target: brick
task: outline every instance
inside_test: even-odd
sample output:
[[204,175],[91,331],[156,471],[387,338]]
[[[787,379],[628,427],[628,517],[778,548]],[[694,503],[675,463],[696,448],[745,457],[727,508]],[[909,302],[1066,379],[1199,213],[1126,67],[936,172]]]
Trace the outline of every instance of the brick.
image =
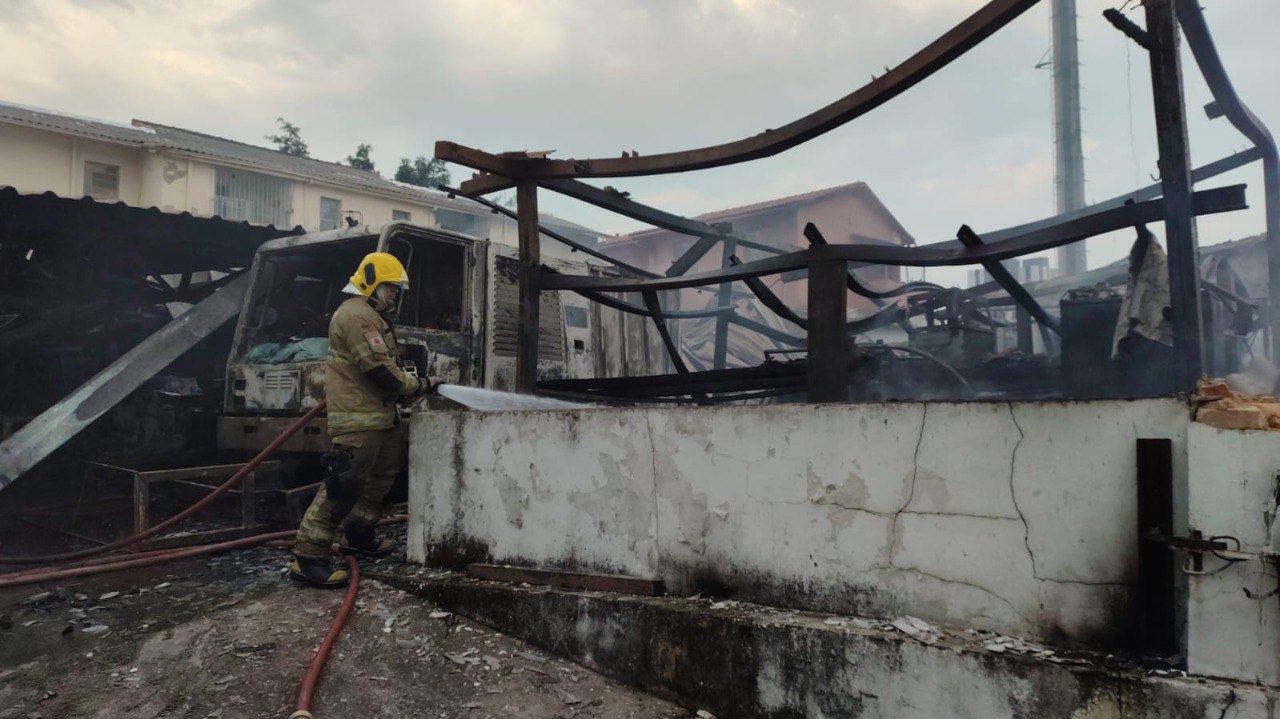
[[1197,412],[1196,421],[1221,429],[1250,430],[1262,430],[1268,428],[1267,417],[1261,409],[1252,406],[1246,407],[1220,408],[1205,406]]
[[1219,399],[1231,396],[1233,392],[1224,379],[1206,379],[1199,380],[1197,386],[1196,399],[1201,400],[1212,400]]

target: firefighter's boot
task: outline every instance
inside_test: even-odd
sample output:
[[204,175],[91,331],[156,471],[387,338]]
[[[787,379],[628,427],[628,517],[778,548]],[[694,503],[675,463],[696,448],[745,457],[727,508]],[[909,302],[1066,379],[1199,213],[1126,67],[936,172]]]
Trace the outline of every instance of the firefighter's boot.
[[329,559],[319,559],[295,557],[289,566],[289,575],[291,580],[309,586],[321,588],[337,588],[346,586],[349,579],[347,569],[336,567]]
[[354,555],[362,557],[377,558],[388,556],[394,551],[395,545],[390,540],[377,538],[374,525],[357,524],[349,522],[346,526],[343,539],[339,544],[339,551],[344,554]]

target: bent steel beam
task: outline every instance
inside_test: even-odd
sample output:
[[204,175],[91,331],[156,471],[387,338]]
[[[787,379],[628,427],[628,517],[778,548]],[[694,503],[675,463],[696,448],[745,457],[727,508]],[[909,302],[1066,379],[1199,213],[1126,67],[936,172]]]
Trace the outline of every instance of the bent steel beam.
[[[747,277],[742,279],[752,293],[769,309],[781,318],[795,324],[804,330],[807,326],[806,320],[800,316],[788,306],[762,281],[757,277]],[[729,266],[739,266],[743,263],[735,256],[729,256]]]
[[[732,164],[774,155],[821,135],[861,116],[908,90],[965,53],[1036,4],[1039,0],[992,0],[975,13],[897,66],[850,94],[812,113],[785,125],[741,140],[703,148],[644,156],[632,155],[620,158],[572,159],[560,160],[495,155],[447,141],[438,142],[434,151],[437,158],[514,179],[549,179],[553,178],[635,176],[680,172]],[[481,178],[461,183],[466,194],[492,190],[495,186],[491,179]]]
[[245,272],[176,318],[109,365],[76,390],[25,425],[0,445],[0,490],[48,456],[197,343],[240,312],[249,284],[249,274]]
[[[611,257],[599,251],[570,239],[539,224],[538,228],[541,233],[573,249],[606,262],[630,274],[643,277],[656,277],[660,276]],[[492,211],[518,221],[517,213],[503,206],[482,197],[467,198],[484,206]],[[460,191],[442,186],[438,188],[452,195],[460,195]]]
[[[1061,329],[1059,323],[1047,313],[1031,295],[998,260],[981,263],[993,279],[1020,305],[1045,328],[1061,336]],[[985,246],[983,240],[967,225],[962,225],[957,234],[958,239],[967,247],[973,248]]]
[[689,370],[684,362],[667,326],[663,315],[663,311],[656,292],[643,292],[643,298],[649,315],[653,320],[667,350],[676,372],[680,374],[688,374]]
[[[808,249],[713,271],[671,278],[639,279],[557,275],[543,277],[543,289],[615,291],[638,291],[676,289],[734,281],[801,269],[813,261],[838,260],[904,266],[952,266],[978,264],[990,260],[1001,260],[1050,249],[1089,237],[1147,222],[1163,220],[1164,200],[1153,200],[1106,210],[1051,225],[998,242],[990,242],[980,247],[967,248],[957,241],[942,242],[932,245],[911,247],[861,244],[816,246]],[[1196,214],[1211,214],[1246,208],[1243,184],[1193,193],[1193,208]]]
[[1269,350],[1273,359],[1280,357],[1280,288],[1280,241],[1280,153],[1270,132],[1240,99],[1222,63],[1198,2],[1185,0],[1175,0],[1176,17],[1197,64],[1219,108],[1235,128],[1249,139],[1263,159],[1266,238],[1268,253],[1269,311],[1271,329],[1271,346]]
[[574,180],[552,180],[539,183],[541,187],[659,228],[683,234],[726,241],[732,237],[741,246],[775,254],[783,254],[788,250],[741,238],[722,232],[712,225],[654,208],[635,201],[621,193],[599,188]]

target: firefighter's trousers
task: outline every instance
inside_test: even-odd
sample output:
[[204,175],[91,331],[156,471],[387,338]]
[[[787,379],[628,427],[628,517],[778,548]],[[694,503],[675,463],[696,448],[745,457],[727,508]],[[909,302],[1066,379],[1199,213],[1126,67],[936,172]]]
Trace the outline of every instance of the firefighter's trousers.
[[322,486],[303,517],[294,549],[295,556],[315,559],[329,557],[332,545],[343,522],[370,526],[381,517],[384,499],[391,488],[397,475],[406,466],[407,450],[407,422],[402,422],[390,429],[341,434],[333,438],[334,449],[344,448],[350,454],[355,483],[340,497],[333,497],[326,486]]

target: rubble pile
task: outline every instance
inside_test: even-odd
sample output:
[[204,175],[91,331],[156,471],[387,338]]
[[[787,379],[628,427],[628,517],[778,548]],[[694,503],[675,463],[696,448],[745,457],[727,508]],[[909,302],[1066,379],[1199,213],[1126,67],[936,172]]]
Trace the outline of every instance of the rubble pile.
[[1267,430],[1280,431],[1280,400],[1270,394],[1245,394],[1233,388],[1230,380],[1204,377],[1198,383],[1195,399],[1199,404],[1196,413],[1196,421],[1221,429],[1244,430]]

